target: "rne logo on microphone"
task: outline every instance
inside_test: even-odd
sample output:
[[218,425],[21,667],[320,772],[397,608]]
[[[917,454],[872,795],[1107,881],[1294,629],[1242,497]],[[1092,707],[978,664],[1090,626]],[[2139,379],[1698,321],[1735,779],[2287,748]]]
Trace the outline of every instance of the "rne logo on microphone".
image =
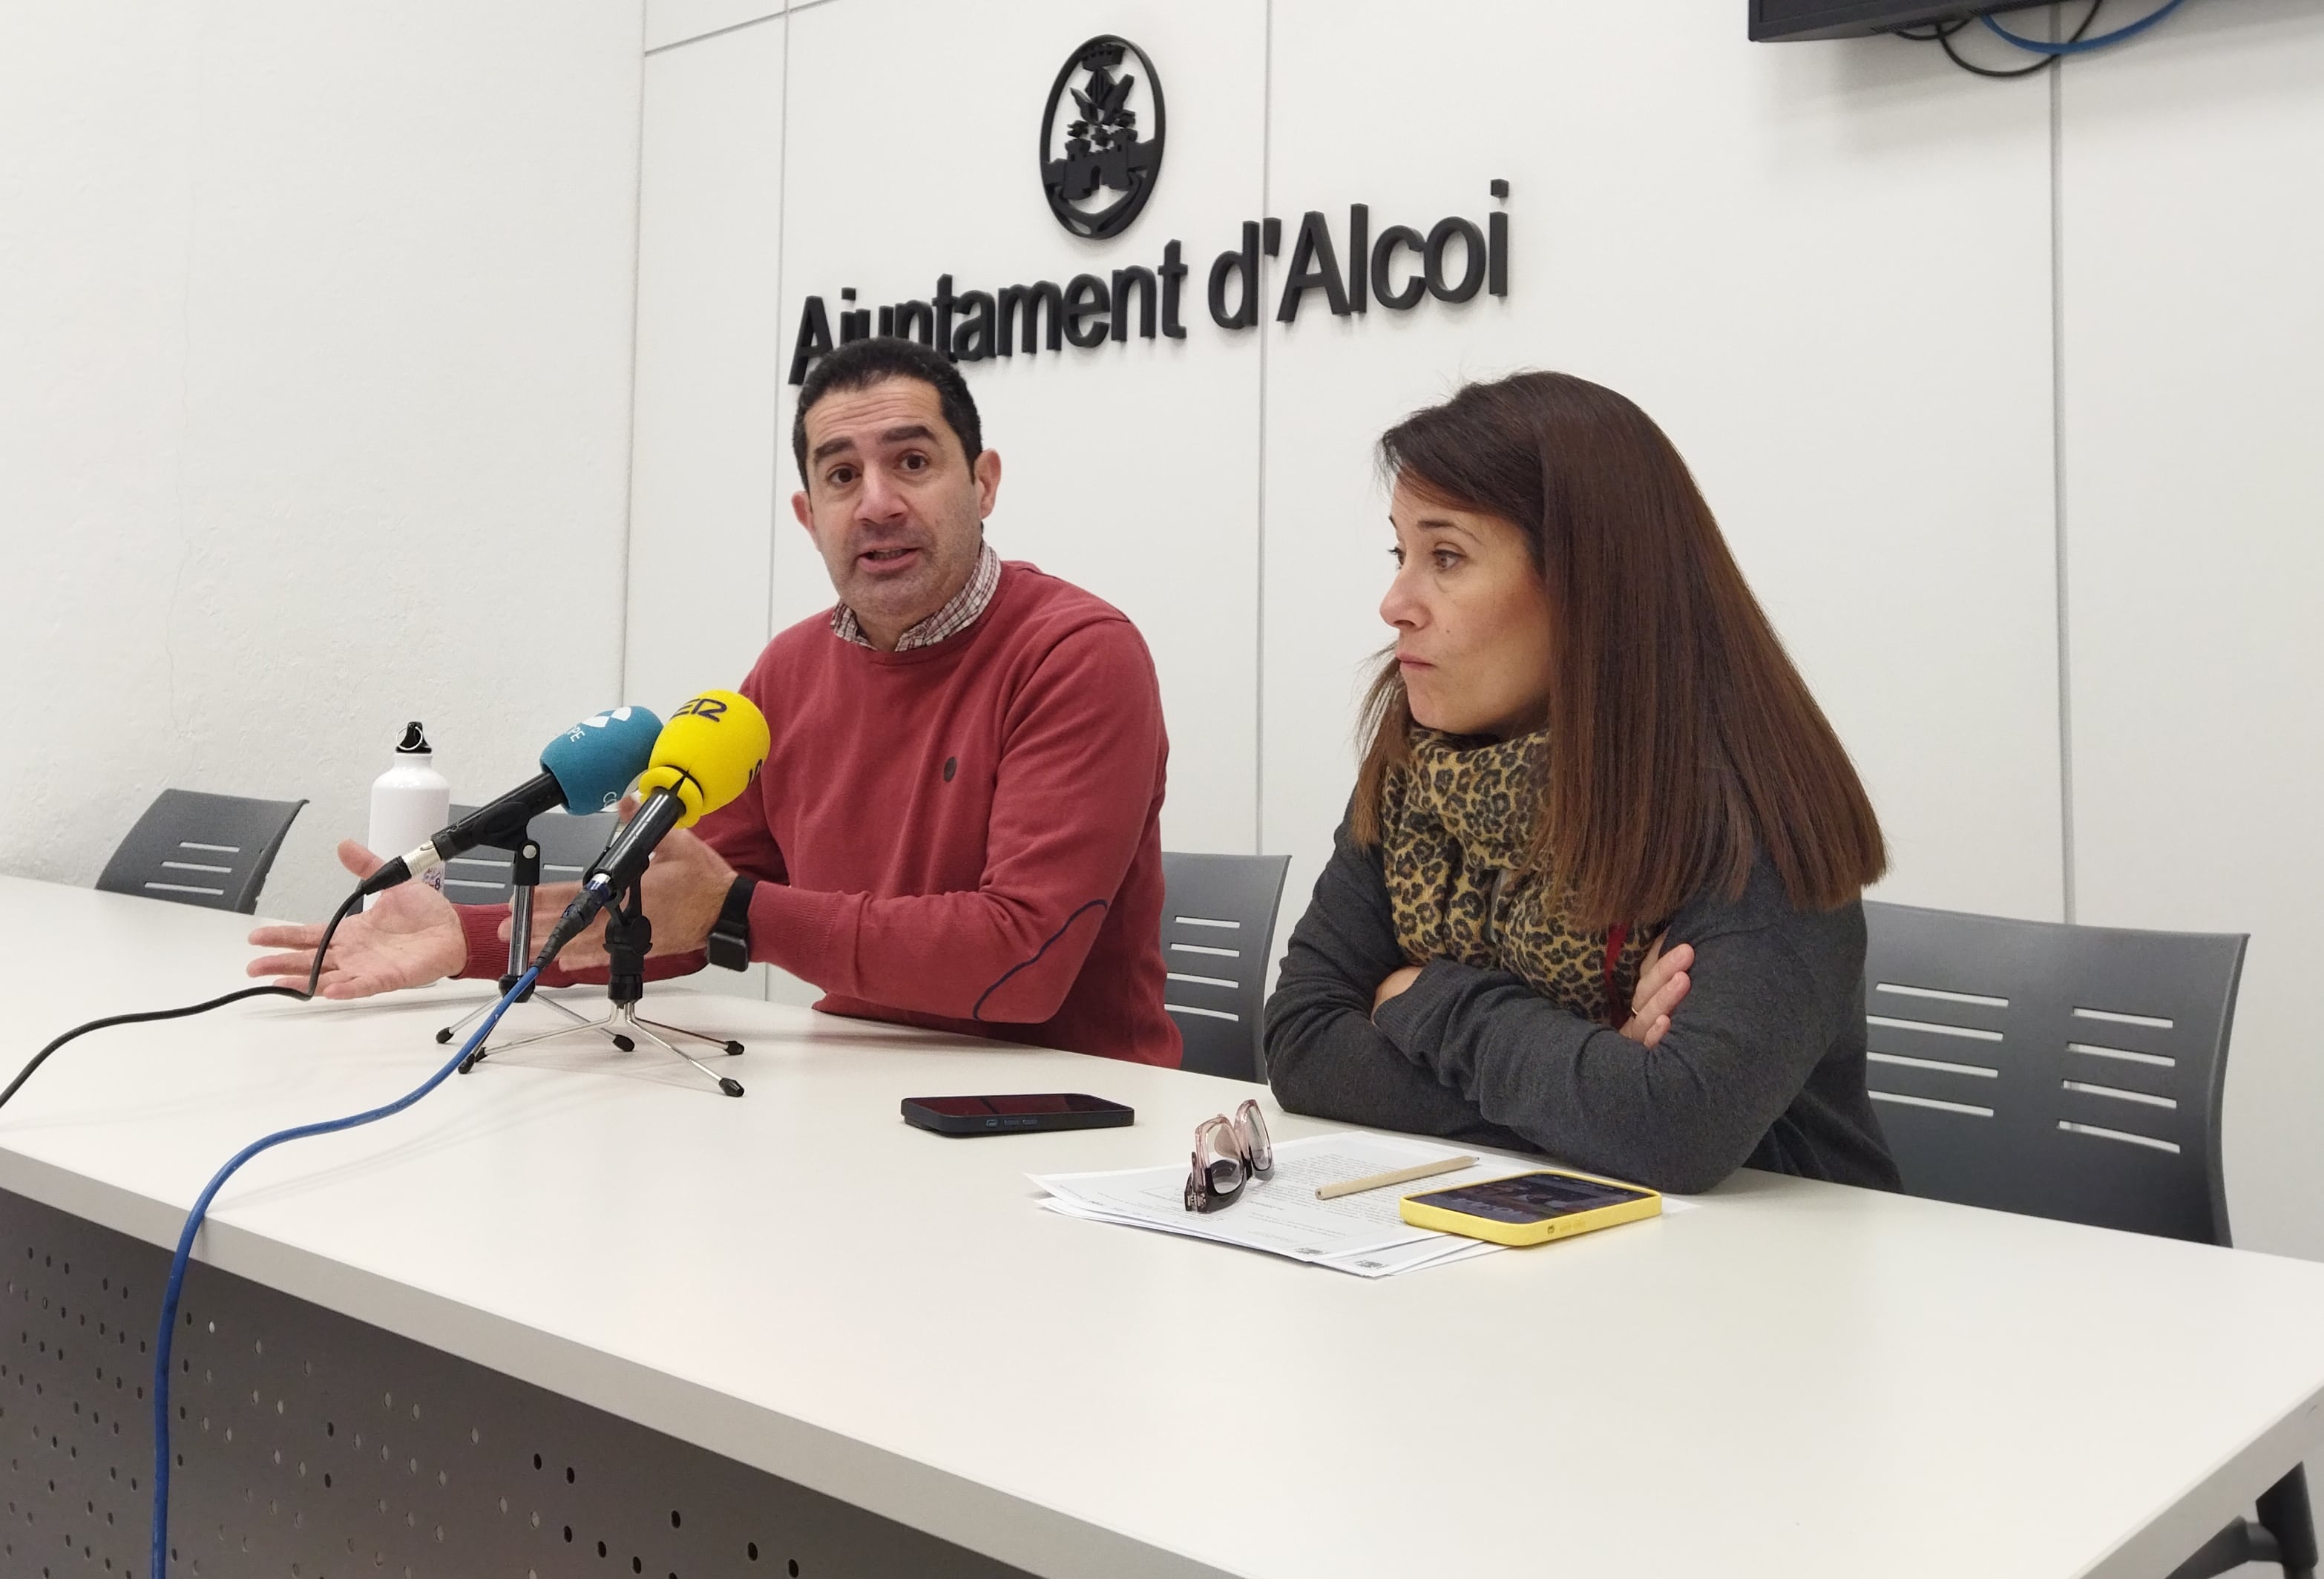
[[576,742],[585,738],[585,732],[591,729],[603,731],[614,722],[628,722],[632,714],[632,709],[626,706],[611,712],[594,715],[580,720],[567,734],[567,738]]
[[698,697],[689,700],[674,712],[672,718],[691,716],[698,716],[714,722],[722,719],[728,711],[727,704],[715,697]]

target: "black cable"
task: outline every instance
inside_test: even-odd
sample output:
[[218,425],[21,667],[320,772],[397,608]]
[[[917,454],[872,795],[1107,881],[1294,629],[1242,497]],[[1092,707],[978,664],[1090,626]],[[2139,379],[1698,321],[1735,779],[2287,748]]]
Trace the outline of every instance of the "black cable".
[[[1932,24],[1930,32],[1915,32],[1902,29],[1892,30],[1895,36],[1916,42],[1937,42],[1951,62],[1964,71],[1985,78],[2001,79],[2020,78],[2053,69],[2064,57],[2056,54],[2027,66],[2004,69],[1982,66],[1968,60],[1952,46],[1951,38],[1969,24],[1970,18],[1963,18],[1948,24],[1941,22]],[[2081,42],[2098,18],[2106,0],[2092,0],[2089,10],[2065,42]]]
[[326,963],[328,948],[339,925],[362,907],[366,896],[363,889],[359,887],[346,899],[326,925],[310,967],[308,985],[302,997],[309,1000],[317,994],[320,974]]
[[305,1001],[309,994],[290,987],[263,985],[240,990],[198,1004],[164,1010],[128,1013],[99,1019],[75,1027],[56,1038],[35,1056],[0,1094],[0,1105],[5,1105],[46,1059],[68,1043],[87,1033],[117,1026],[188,1017],[208,1011],[238,1001],[262,995],[280,995]]
[[73,1040],[93,1031],[124,1025],[164,1020],[198,1015],[234,1002],[260,996],[277,995],[305,1002],[314,998],[329,945],[339,925],[355,910],[364,896],[358,891],[348,897],[327,924],[310,969],[306,990],[269,984],[241,989],[199,1003],[158,1011],[138,1011],[101,1018],[77,1026],[60,1035],[36,1054],[0,1094],[0,1106],[4,1106],[51,1056]]

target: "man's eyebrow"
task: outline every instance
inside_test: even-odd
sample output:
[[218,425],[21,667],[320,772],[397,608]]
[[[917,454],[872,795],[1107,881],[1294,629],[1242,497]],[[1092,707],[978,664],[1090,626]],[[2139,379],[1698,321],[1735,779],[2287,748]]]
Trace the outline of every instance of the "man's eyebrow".
[[[878,437],[881,444],[896,444],[916,440],[929,440],[936,437],[933,429],[924,424],[914,423],[897,426],[884,430]],[[855,448],[853,439],[849,436],[837,436],[815,448],[811,453],[811,459],[817,462],[835,455]]]

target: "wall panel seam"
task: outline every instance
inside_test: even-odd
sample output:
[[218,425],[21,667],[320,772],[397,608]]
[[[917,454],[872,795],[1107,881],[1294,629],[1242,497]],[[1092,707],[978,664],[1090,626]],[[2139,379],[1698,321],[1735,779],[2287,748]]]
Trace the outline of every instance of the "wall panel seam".
[[788,34],[790,12],[782,14],[778,138],[777,253],[773,287],[776,298],[776,352],[770,372],[775,384],[771,408],[769,511],[766,542],[765,637],[770,642],[776,633],[774,603],[777,593],[777,542],[781,526],[782,494],[780,464],[785,450],[781,407],[788,367],[782,352],[783,287],[785,274],[788,197],[788,138],[791,41]]
[[179,554],[161,623],[161,640],[165,672],[172,763],[161,782],[171,785],[183,783],[201,755],[200,740],[180,712],[178,616],[189,567],[193,560],[195,524],[189,504],[188,475],[194,444],[193,381],[196,353],[194,327],[201,217],[199,210],[206,104],[205,76],[208,55],[205,22],[198,21],[193,27],[190,76],[190,123],[184,147],[186,194],[180,268],[177,411],[171,482],[171,520],[179,542]]
[[[2072,686],[2066,427],[2063,174],[2062,171],[2063,84],[2069,63],[2061,60],[2049,73],[2049,170],[2052,405],[2053,529],[2060,783],[2061,919],[2070,925],[2078,914],[2075,826]],[[2052,36],[2057,33],[2057,8],[2051,11]]]
[[[1266,720],[1267,511],[1268,478],[1268,336],[1262,331],[1259,337],[1254,627],[1254,818],[1251,850],[1263,854],[1266,836],[1265,790],[1267,751]],[[1271,162],[1273,0],[1267,0],[1263,16],[1262,81],[1261,217],[1263,221],[1271,205]],[[1256,294],[1259,285],[1255,279],[1250,287]]]
[[633,184],[632,341],[629,376],[631,392],[621,533],[621,592],[616,629],[616,706],[629,705],[631,602],[633,596],[632,582],[641,315],[643,241],[643,198],[646,117],[645,56],[646,6],[640,5],[641,63],[636,78],[636,131],[633,142]]

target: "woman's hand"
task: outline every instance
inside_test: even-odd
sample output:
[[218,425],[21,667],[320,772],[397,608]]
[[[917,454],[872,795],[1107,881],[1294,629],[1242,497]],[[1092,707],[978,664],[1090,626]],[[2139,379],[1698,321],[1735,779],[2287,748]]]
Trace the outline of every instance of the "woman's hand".
[[[1631,1017],[1621,1029],[1622,1035],[1651,1049],[1670,1029],[1672,1013],[1689,991],[1694,954],[1691,945],[1681,944],[1665,953],[1665,939],[1659,939],[1646,959],[1633,994]],[[1386,1002],[1406,991],[1421,973],[1421,967],[1406,965],[1390,974],[1375,991],[1374,1016]]]
[[1374,1014],[1375,1018],[1380,1007],[1406,990],[1421,973],[1421,966],[1407,965],[1392,972],[1375,991]]
[[1683,943],[1665,953],[1667,934],[1658,939],[1644,963],[1633,994],[1631,1018],[1621,1027],[1621,1034],[1648,1048],[1655,1047],[1670,1028],[1672,1013],[1692,986],[1688,972],[1695,959],[1692,946]]
[[[377,895],[371,908],[349,915],[335,936],[318,985],[320,997],[351,999],[429,983],[456,973],[466,964],[466,947],[462,926],[450,902],[427,883],[412,880]],[[257,946],[294,950],[251,960],[246,968],[251,976],[273,978],[274,984],[305,991],[314,949],[321,943],[323,928],[318,926],[266,926],[251,931],[248,941]],[[350,839],[338,845],[338,860],[357,880],[367,878],[383,863],[382,858]]]

